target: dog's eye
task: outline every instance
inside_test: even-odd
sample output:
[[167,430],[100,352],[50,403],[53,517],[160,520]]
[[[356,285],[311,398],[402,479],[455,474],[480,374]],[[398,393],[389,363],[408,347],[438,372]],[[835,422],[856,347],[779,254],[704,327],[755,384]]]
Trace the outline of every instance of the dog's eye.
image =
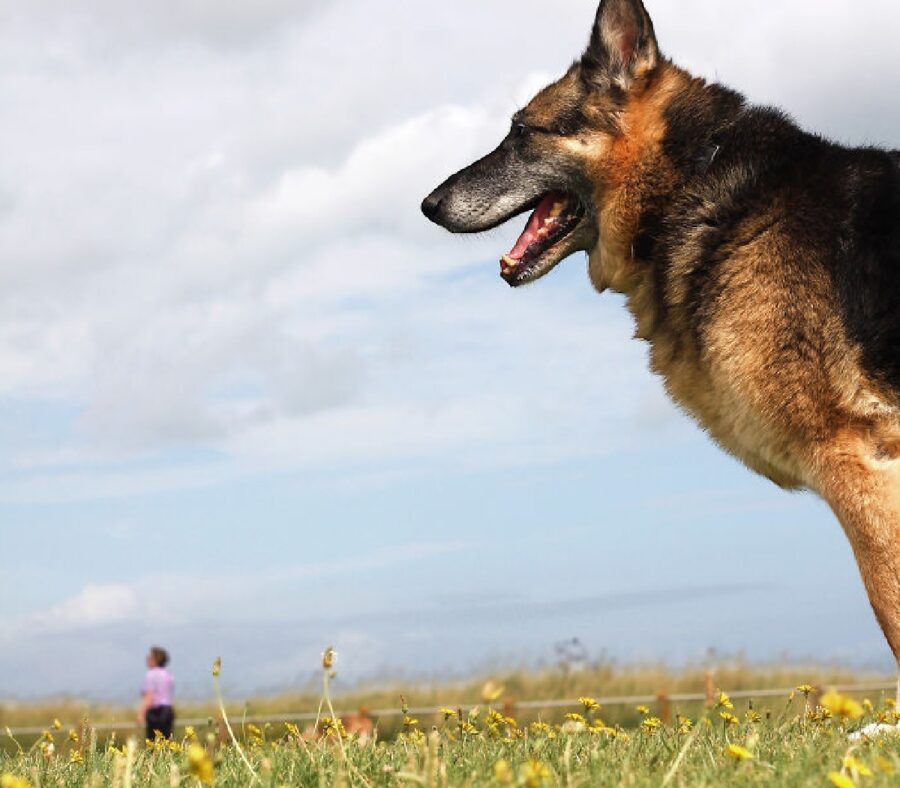
[[528,132],[528,128],[525,124],[519,123],[514,123],[512,129],[512,136],[515,138],[522,138],[526,136]]

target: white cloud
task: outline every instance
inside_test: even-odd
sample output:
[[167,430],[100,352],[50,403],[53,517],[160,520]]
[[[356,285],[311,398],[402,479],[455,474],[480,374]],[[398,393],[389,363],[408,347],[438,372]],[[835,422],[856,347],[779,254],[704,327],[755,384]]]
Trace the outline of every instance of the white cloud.
[[130,620],[136,617],[140,609],[138,597],[134,589],[130,586],[119,584],[96,585],[88,584],[76,595],[59,603],[47,611],[34,616],[31,623],[33,627],[42,632],[98,627]]

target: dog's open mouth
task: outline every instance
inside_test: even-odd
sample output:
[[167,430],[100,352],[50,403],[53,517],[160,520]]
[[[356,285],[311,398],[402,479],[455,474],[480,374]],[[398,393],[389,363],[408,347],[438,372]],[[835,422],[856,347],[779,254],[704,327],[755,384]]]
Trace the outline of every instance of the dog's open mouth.
[[581,202],[572,194],[554,191],[546,194],[541,198],[530,217],[526,226],[513,248],[501,260],[501,275],[513,287],[536,280],[551,270],[557,263],[577,249],[577,245],[567,242],[581,222],[585,212]]

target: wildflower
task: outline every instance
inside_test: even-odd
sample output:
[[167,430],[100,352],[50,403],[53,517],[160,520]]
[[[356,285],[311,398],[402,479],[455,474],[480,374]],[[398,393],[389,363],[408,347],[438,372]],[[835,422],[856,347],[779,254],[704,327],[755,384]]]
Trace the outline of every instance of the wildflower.
[[873,773],[867,765],[858,759],[852,756],[846,756],[843,760],[843,766],[852,774],[854,778],[858,778],[858,776],[873,776]]
[[16,776],[10,773],[4,773],[0,778],[0,788],[31,788],[27,780],[21,777]]
[[500,698],[504,691],[504,686],[492,680],[488,680],[482,688],[482,698],[486,703],[490,703]]
[[469,735],[478,735],[479,731],[470,721],[466,720],[461,724],[460,729],[464,734]]
[[549,780],[551,775],[549,767],[537,759],[532,759],[523,765],[520,771],[520,782],[527,788],[539,788]]
[[641,724],[643,729],[648,735],[652,735],[662,724],[661,720],[656,717],[646,717]]
[[504,715],[497,711],[493,709],[489,709],[486,715],[486,722],[496,724],[505,724],[505,719]]
[[722,711],[719,716],[724,720],[726,724],[731,725],[735,725],[739,724],[738,718],[734,715],[728,712]]
[[747,723],[759,723],[761,720],[761,715],[753,709],[748,709],[745,716]]
[[512,784],[514,777],[513,771],[509,763],[505,760],[499,760],[494,766],[494,777],[496,781],[501,784]]
[[216,657],[213,663],[212,668],[212,676],[217,678],[220,674],[221,670],[221,657]]
[[52,723],[51,725],[52,729],[56,730],[60,730],[62,728],[62,724],[60,720],[56,718],[55,718]]
[[886,707],[893,709],[896,705],[896,699],[892,697],[886,697],[884,703]]
[[409,707],[404,695],[401,694],[400,696],[401,712],[405,715],[409,712]]
[[637,712],[643,715],[649,715],[650,711],[649,707],[642,704],[635,707]]
[[846,696],[840,694],[834,690],[830,690],[820,700],[821,706],[836,716],[840,717],[844,720],[850,719],[855,720],[862,716],[864,712],[863,707],[856,701]]
[[332,670],[334,662],[337,655],[332,646],[328,646],[322,654],[322,666],[324,670]]
[[678,732],[681,734],[685,734],[690,733],[693,727],[693,723],[691,719],[687,717],[682,715],[677,715],[677,721],[679,725]]
[[78,750],[73,750],[70,755],[70,763],[77,764],[83,764],[84,761],[82,753]]
[[854,781],[844,774],[837,772],[831,772],[826,776],[836,788],[856,788]]
[[531,724],[530,728],[533,733],[538,734],[546,734],[551,733],[552,729],[550,725],[542,721],[536,721]]
[[456,715],[456,711],[448,707],[441,707],[440,712],[443,716],[445,721],[448,721],[452,717]]
[[874,706],[871,700],[867,698],[862,700],[862,705],[867,715],[868,714],[872,714],[874,711]]
[[883,756],[879,755],[876,758],[876,763],[880,772],[888,774],[893,774],[895,770],[893,763],[888,759]]
[[587,723],[585,719],[581,714],[575,713],[565,713],[565,719],[574,722],[584,724]]
[[68,739],[72,742],[77,744],[79,741],[79,735],[74,729],[70,729],[68,733]]
[[733,704],[729,696],[723,691],[719,689],[719,697],[715,708],[733,709]]
[[754,757],[752,753],[746,748],[736,744],[729,744],[725,750],[725,754],[729,757],[737,761],[752,760]]
[[419,720],[408,715],[405,715],[403,723],[404,727],[408,729],[415,726],[419,724]]
[[813,693],[815,688],[809,684],[800,684],[796,689],[796,691],[802,693],[807,699],[811,693]]
[[187,726],[185,729],[185,738],[192,740],[196,740],[197,736],[196,732],[193,726]]
[[[327,737],[335,734],[343,738],[347,736],[343,723],[340,719],[333,719],[330,717],[321,717],[320,724],[323,734]],[[406,724],[406,720],[411,720],[411,725],[419,722],[407,717],[403,724],[408,728]]]
[[188,749],[188,760],[190,773],[194,776],[202,783],[209,785],[213,784],[214,774],[213,763],[206,750],[200,744],[191,744]]
[[586,713],[594,712],[599,711],[601,707],[594,698],[585,696],[578,698],[579,703],[583,705]]

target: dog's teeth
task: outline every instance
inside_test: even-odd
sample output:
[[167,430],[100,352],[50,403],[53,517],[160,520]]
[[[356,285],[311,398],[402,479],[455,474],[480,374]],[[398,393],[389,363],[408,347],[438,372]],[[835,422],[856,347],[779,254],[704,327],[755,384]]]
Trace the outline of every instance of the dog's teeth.
[[513,269],[518,266],[518,261],[508,255],[504,255],[501,259],[501,262],[504,266],[505,272]]
[[557,217],[561,214],[563,209],[565,205],[565,201],[559,201],[554,203],[552,207],[548,218],[553,218]]

